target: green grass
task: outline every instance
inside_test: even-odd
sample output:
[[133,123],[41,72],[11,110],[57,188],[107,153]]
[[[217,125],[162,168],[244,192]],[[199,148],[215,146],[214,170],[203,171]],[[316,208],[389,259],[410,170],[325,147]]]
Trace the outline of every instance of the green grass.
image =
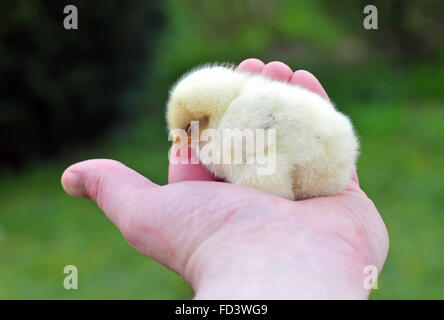
[[361,135],[362,149],[358,170],[361,185],[378,208],[388,228],[390,239],[390,249],[387,261],[379,281],[379,289],[373,292],[372,297],[378,299],[444,299],[444,235],[442,231],[444,226],[444,217],[441,210],[444,206],[443,189],[444,173],[442,166],[444,159],[444,150],[442,146],[444,139],[444,131],[442,125],[444,121],[444,112],[443,107],[423,105],[413,107],[388,106],[353,109],[352,116]]
[[[161,115],[148,119],[144,119],[124,132],[115,135],[102,147],[78,151],[72,158],[37,165],[20,175],[3,174],[0,184],[0,298],[69,299],[107,298],[138,299],[172,299],[192,297],[192,290],[179,276],[133,250],[124,240],[120,233],[91,201],[68,197],[61,188],[59,180],[63,169],[73,162],[90,157],[111,157],[122,161],[158,183],[166,183],[168,142]],[[389,231],[391,244],[388,259],[379,281],[379,289],[373,292],[372,299],[433,298],[444,298],[443,215],[444,200],[442,196],[444,151],[442,147],[444,110],[438,106],[425,104],[412,107],[397,104],[376,106],[346,106],[361,138],[362,150],[358,170],[362,187],[373,200],[383,216]],[[63,289],[63,267],[69,264],[77,265],[79,273],[79,290]]]

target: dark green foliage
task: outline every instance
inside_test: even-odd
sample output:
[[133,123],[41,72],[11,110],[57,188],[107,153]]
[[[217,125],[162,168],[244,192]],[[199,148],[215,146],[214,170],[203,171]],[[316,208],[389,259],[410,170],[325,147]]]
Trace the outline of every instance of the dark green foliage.
[[[3,155],[0,159],[0,163],[17,167],[37,156],[56,154],[62,146],[69,146],[78,141],[91,140],[129,112],[121,101],[126,89],[147,73],[147,63],[162,22],[161,14],[154,1],[72,1],[8,0],[0,3],[0,147]],[[66,31],[63,26],[63,7],[68,4],[77,5],[80,29]]]

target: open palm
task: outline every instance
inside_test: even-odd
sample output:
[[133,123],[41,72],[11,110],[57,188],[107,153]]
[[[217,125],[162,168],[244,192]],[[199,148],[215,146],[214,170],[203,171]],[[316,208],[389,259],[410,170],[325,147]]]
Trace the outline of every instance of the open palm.
[[[62,185],[70,195],[92,198],[122,233],[125,238],[136,250],[154,259],[183,276],[193,287],[196,293],[195,298],[210,299],[217,298],[281,299],[292,298],[349,298],[356,299],[368,297],[369,290],[364,285],[364,268],[370,264],[379,271],[383,265],[388,251],[388,235],[381,217],[371,201],[360,188],[356,174],[343,194],[338,196],[317,198],[300,201],[292,201],[277,197],[258,190],[214,180],[210,173],[199,164],[184,164],[170,165],[168,185],[159,186],[119,162],[112,160],[89,160],[69,166],[62,176]],[[279,62],[272,62],[266,65],[256,59],[248,59],[241,63],[238,68],[250,72],[260,72],[272,78],[290,82],[307,88],[328,99],[327,95],[315,77],[302,69],[293,73],[289,67]]]

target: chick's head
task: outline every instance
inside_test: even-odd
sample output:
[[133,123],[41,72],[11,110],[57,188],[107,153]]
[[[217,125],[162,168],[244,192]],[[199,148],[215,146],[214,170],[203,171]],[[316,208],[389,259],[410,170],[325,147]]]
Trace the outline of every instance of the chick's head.
[[189,132],[191,123],[194,121],[199,121],[199,132],[208,128],[216,129],[221,119],[231,103],[239,94],[248,77],[247,75],[239,72],[234,72],[233,67],[219,66],[205,66],[193,70],[180,78],[176,84],[172,87],[167,105],[167,119],[169,130],[179,129],[183,129]]

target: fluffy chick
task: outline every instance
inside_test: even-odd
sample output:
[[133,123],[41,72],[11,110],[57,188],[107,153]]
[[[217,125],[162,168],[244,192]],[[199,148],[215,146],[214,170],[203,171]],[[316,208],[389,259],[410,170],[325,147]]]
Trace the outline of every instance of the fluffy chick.
[[[298,200],[307,198],[340,194],[349,183],[358,153],[358,142],[351,123],[347,117],[335,109],[331,102],[308,90],[298,86],[270,79],[259,74],[252,74],[235,70],[232,66],[207,65],[193,70],[181,77],[171,90],[167,108],[167,120],[169,129],[189,128],[191,121],[200,121],[200,131],[209,128],[215,129],[222,134],[224,129],[276,129],[276,144],[275,142],[276,164],[273,174],[259,175],[257,169],[263,165],[247,163],[245,152],[240,164],[203,163],[217,177],[232,183],[256,188],[285,198]],[[221,144],[221,153],[231,153],[232,149],[224,150]],[[200,147],[204,146],[207,142],[200,141]]]

